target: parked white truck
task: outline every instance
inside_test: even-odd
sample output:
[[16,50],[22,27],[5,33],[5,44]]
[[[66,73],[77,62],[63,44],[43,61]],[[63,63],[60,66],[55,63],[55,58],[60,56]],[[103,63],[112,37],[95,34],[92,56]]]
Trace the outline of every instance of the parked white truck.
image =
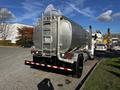
[[[35,27],[33,39],[34,45],[35,46],[32,50],[31,52],[33,55],[33,61],[26,60],[25,63],[25,64],[30,65],[37,65],[37,66],[50,68],[64,70],[73,72],[73,75],[77,77],[80,77],[83,69],[83,63],[86,58],[87,57],[91,59],[94,59],[94,43],[92,43],[92,35],[91,30],[89,32],[83,29],[82,27],[66,17],[62,15],[59,15],[57,11],[53,10],[43,14],[40,20],[38,20],[37,24]],[[91,27],[89,28],[91,29]],[[94,36],[93,37],[94,39]]]
[[107,51],[107,46],[103,41],[104,39],[102,34],[100,33],[102,32],[97,32],[95,33],[97,38],[96,37],[95,47],[95,51],[98,52],[103,52]]

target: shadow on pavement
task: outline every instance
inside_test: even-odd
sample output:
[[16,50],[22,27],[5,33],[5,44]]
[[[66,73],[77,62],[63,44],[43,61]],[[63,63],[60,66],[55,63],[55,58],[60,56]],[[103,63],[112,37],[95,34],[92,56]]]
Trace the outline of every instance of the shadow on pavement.
[[120,51],[116,51],[114,50],[112,51],[100,52],[95,52],[95,57],[100,58],[111,58],[120,57]]
[[51,79],[46,78],[43,80],[37,85],[38,89],[39,90],[54,90],[54,88],[50,80]]
[[54,73],[67,76],[72,77],[72,72],[61,70],[55,69],[44,67],[32,66],[30,67],[33,69],[42,71]]

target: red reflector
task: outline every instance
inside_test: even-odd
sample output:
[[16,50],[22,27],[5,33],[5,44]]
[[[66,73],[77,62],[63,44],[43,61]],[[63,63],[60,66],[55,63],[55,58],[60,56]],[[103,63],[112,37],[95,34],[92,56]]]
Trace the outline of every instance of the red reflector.
[[64,70],[64,68],[62,67],[59,68],[62,70]]
[[31,62],[31,64],[34,64],[34,62]]
[[47,65],[47,67],[51,67],[51,65]]
[[57,66],[53,66],[53,68],[59,68]]
[[28,63],[30,62],[25,62]]
[[44,67],[45,66],[49,68],[60,69],[66,71],[72,71],[72,69],[63,67],[55,66],[50,65],[46,65],[42,63],[40,64],[41,63],[36,63],[32,61],[26,61],[28,60],[25,61],[26,65],[32,65],[43,66]]
[[41,66],[45,66],[45,64],[40,64]]
[[72,69],[67,68],[68,71],[72,71]]
[[38,63],[36,63],[36,65],[41,65]]

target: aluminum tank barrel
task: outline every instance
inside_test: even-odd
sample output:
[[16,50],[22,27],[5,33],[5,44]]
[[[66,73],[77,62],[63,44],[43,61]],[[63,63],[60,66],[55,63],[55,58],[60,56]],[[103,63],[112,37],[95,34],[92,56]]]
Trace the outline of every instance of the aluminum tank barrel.
[[[41,50],[44,48],[53,50],[57,50],[57,47],[59,44],[60,52],[65,52],[69,50],[71,50],[75,48],[83,48],[87,45],[90,40],[90,36],[89,32],[85,31],[82,27],[74,22],[63,16],[51,16],[53,17],[48,16],[44,16],[43,21],[39,21],[34,32],[34,37],[33,42],[34,40],[34,45]],[[50,43],[50,45],[46,46],[48,45],[43,45],[43,40],[46,43]],[[45,37],[44,39],[43,34],[46,36],[51,36],[49,37]],[[57,17],[60,17],[60,20],[58,21]],[[59,35],[59,43],[57,39],[57,38]],[[57,23],[60,22],[59,24]],[[43,23],[44,22],[46,23]]]
[[74,22],[63,16],[60,22],[61,22],[60,25],[61,29],[60,27],[60,31],[62,35],[63,36],[60,36],[61,41],[63,45],[63,49],[62,47],[61,50],[68,51],[66,50],[77,48],[83,48],[87,45],[88,45],[89,40],[90,42],[90,33],[86,31],[79,25]]

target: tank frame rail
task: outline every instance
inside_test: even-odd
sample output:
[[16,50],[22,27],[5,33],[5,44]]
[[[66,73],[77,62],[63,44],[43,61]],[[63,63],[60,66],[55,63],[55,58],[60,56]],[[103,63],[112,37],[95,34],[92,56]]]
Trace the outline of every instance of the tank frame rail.
[[54,69],[66,71],[71,72],[73,71],[71,68],[63,67],[52,65],[47,64],[43,63],[36,63],[32,61],[26,60],[25,61],[25,65],[30,65],[30,66],[34,65],[32,66],[44,67]]

